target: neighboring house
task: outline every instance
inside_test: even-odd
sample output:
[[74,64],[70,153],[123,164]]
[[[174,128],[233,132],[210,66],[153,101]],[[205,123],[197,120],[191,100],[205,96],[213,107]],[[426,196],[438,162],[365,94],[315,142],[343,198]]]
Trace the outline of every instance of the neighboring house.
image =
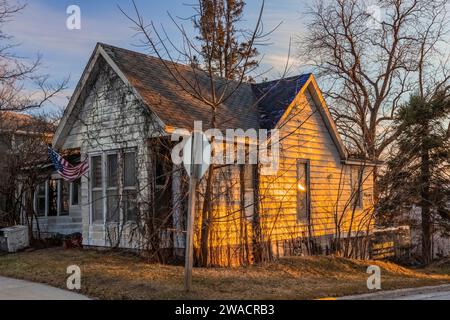
[[5,161],[6,159],[7,153],[17,148],[20,144],[24,137],[28,136],[31,132],[30,131],[30,124],[33,118],[31,116],[13,112],[0,111],[0,170],[4,169],[6,165]]
[[[12,155],[19,153],[24,142],[30,139],[35,139],[37,135],[41,135],[44,129],[42,122],[38,119],[28,115],[20,113],[7,111],[0,111],[0,211],[4,212],[11,210],[12,204],[9,202],[13,201],[12,197],[9,193],[14,191],[15,186],[14,186],[10,178],[15,165],[10,161],[14,161]],[[50,140],[52,135],[48,132],[47,136]]]
[[[433,199],[431,214],[431,251],[433,259],[440,259],[444,257],[450,257],[450,198],[448,193],[449,187],[443,183],[445,176],[450,174],[450,164],[446,163],[441,171],[444,178],[439,186],[444,193],[447,189],[447,196],[442,203],[447,203],[437,210],[438,199]],[[393,227],[408,228],[410,236],[410,247],[409,254],[418,259],[422,256],[422,209],[420,205],[420,198],[418,199],[411,199],[410,203],[404,205],[392,213],[387,220],[382,223],[386,227]]]
[[[450,256],[450,227],[448,218],[444,218],[436,213],[432,215],[433,226],[432,229],[432,258],[437,259]],[[411,209],[401,217],[403,218],[398,224],[409,225],[411,232],[412,253],[418,256],[422,255],[422,242],[421,207],[413,205]],[[450,202],[448,207],[450,211]]]
[[[103,44],[97,44],[54,137],[53,146],[57,150],[74,154],[81,159],[88,157],[90,162],[90,173],[79,182],[70,184],[60,181],[57,175],[37,191],[36,204],[43,226],[48,219],[77,219],[84,245],[98,247],[155,248],[155,240],[161,247],[183,253],[187,201],[184,192],[186,185],[182,168],[160,160],[168,151],[157,151],[162,141],[170,141],[170,135],[178,128],[192,130],[195,121],[202,121],[205,131],[211,121],[210,108],[181,89],[160,59]],[[217,189],[227,186],[230,191],[213,202],[215,226],[210,229],[209,245],[218,250],[208,258],[211,264],[231,265],[231,260],[242,260],[242,256],[249,256],[256,237],[271,254],[278,255],[297,253],[302,254],[303,246],[313,246],[316,252],[326,252],[332,249],[334,238],[350,237],[355,239],[366,236],[372,229],[373,189],[372,164],[363,161],[349,158],[313,75],[309,74],[257,85],[244,83],[229,101],[220,108],[217,118],[218,129],[279,129],[281,138],[280,171],[269,176],[259,175],[254,166],[228,166],[226,176],[213,176]],[[186,66],[165,63],[171,68],[178,68],[181,81],[199,76],[203,91],[208,92],[208,78]],[[152,227],[140,228],[140,221],[157,217],[160,223],[146,244],[141,243]],[[66,199],[51,206],[49,189],[56,191],[56,199]],[[199,200],[199,218],[203,214]],[[260,200],[256,205],[254,199],[258,194]],[[50,217],[50,207],[57,208],[51,212],[54,217]]]

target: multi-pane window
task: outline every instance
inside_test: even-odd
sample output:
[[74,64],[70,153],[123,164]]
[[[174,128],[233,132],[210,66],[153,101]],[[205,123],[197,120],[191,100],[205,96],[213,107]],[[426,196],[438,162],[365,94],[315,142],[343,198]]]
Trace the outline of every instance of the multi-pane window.
[[[92,182],[91,188],[92,196],[92,214],[94,223],[104,223],[104,215],[107,222],[120,222],[122,216],[124,222],[136,220],[137,212],[137,183],[136,156],[135,152],[126,151],[123,153],[116,152],[114,153],[110,152],[105,154],[91,157],[92,169],[91,168]],[[104,165],[101,159],[105,159]],[[104,202],[104,194],[107,198]],[[107,174],[103,177],[102,172]],[[106,204],[106,209],[103,205]]]
[[93,156],[92,159],[91,169],[92,175],[92,182],[93,188],[97,188],[102,186],[102,157],[100,156]]
[[72,183],[59,179],[51,179],[43,183],[36,187],[34,202],[35,200],[34,208],[35,206],[36,214],[40,217],[47,217],[66,216],[70,214],[70,206],[79,205],[79,199],[81,199],[81,180]]
[[124,187],[135,187],[136,185],[136,159],[135,152],[128,152],[124,154]]
[[297,217],[299,221],[309,221],[310,217],[311,206],[310,185],[310,166],[309,161],[299,160],[297,163]]
[[66,181],[62,180],[60,180],[59,193],[59,198],[60,204],[59,211],[59,215],[68,215],[69,213],[69,207],[70,187],[70,183]]
[[355,166],[351,166],[350,179],[351,177],[351,196],[352,204],[357,208],[362,208],[363,206],[363,171],[361,167]]
[[37,187],[36,198],[36,211],[37,215],[41,217],[46,215],[46,183],[42,183]]
[[119,193],[119,183],[118,176],[119,178],[118,154],[108,154],[107,157],[107,222],[118,222],[120,218]]
[[107,165],[108,171],[107,169],[108,175],[107,173],[108,188],[118,188],[118,154],[109,154],[107,157]]
[[58,216],[58,180],[53,180],[53,179],[48,182],[48,211],[47,215],[50,216]]
[[136,152],[128,152],[124,154],[124,168],[123,172],[124,188],[123,192],[124,212],[124,221],[136,221],[137,217],[137,187],[136,172],[137,174],[136,165]]
[[95,156],[91,158],[92,192],[92,219],[94,223],[102,222],[104,221],[103,210],[103,186],[102,182],[103,178],[102,169],[102,156]]

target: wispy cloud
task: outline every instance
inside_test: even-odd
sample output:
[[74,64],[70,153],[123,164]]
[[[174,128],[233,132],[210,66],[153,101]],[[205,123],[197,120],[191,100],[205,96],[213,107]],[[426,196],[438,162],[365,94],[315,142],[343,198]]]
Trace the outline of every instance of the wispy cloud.
[[[70,30],[66,29],[66,5],[71,4],[67,1],[45,0],[34,0],[29,2],[28,7],[10,23],[6,25],[5,31],[15,37],[16,41],[22,44],[17,50],[20,55],[32,58],[37,53],[42,53],[44,60],[43,73],[48,73],[57,80],[67,76],[71,77],[70,87],[64,95],[70,95],[74,88],[94,47],[97,42],[104,42],[133,49],[137,49],[131,44],[139,42],[132,36],[136,33],[130,28],[131,24],[117,9],[116,2],[130,10],[130,0],[96,1],[79,0],[74,2],[79,3],[82,10],[82,30]],[[301,17],[301,12],[305,9],[302,0],[267,0],[264,21],[265,30],[269,30],[282,23],[270,36],[269,45],[260,47],[259,50],[264,57],[262,68],[273,70],[264,76],[273,78],[281,74],[285,68],[291,39],[295,40],[303,31]],[[170,37],[176,40],[178,36],[177,31],[167,17],[166,11],[170,11],[174,16],[189,17],[191,9],[184,5],[186,0],[174,0],[162,2],[143,0],[138,0],[138,5],[142,7],[144,16],[156,23],[164,25]],[[254,23],[258,13],[258,1],[249,0],[246,15],[247,22],[250,27]],[[297,58],[297,44],[293,41],[290,60],[291,72],[295,74],[299,66]],[[65,105],[68,101],[64,96],[56,101],[56,105]],[[186,19],[186,27],[191,23]]]

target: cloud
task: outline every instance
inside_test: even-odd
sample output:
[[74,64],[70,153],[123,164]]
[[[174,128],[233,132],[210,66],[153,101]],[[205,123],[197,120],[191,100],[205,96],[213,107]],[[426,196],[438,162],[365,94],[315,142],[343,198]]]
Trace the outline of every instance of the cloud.
[[[61,1],[35,0],[30,2],[26,9],[11,22],[5,25],[5,32],[15,36],[17,42],[22,44],[17,50],[20,55],[32,57],[38,52],[42,53],[45,65],[41,72],[50,74],[55,80],[71,75],[70,87],[68,93],[72,92],[96,43],[103,42],[133,49],[137,49],[130,44],[139,42],[133,37],[136,32],[130,29],[130,23],[117,9],[114,2],[106,1],[92,2],[78,1],[81,5],[82,30],[67,30],[66,25],[66,9],[67,1]],[[287,59],[290,39],[293,39],[291,51],[291,66],[292,73],[297,73],[299,62],[296,58],[297,48],[294,39],[303,32],[301,20],[302,0],[267,0],[264,18],[264,26],[267,31],[283,22],[270,36],[269,45],[260,47],[259,50],[264,59],[261,70],[273,69],[270,73],[264,76],[275,77],[283,73]],[[141,0],[137,3],[145,10],[144,15],[158,23],[162,23],[172,38],[176,41],[178,34],[164,12],[169,9],[176,17],[190,14],[181,0],[159,3]],[[245,16],[249,27],[253,26],[258,12],[258,1],[248,1],[248,6]],[[64,97],[55,102],[59,105],[68,103]],[[129,0],[116,0],[128,7]]]
[[15,36],[16,40],[23,44],[23,48],[56,53],[69,57],[78,57],[86,54],[86,51],[92,50],[92,45],[99,41],[108,42],[123,42],[124,39],[130,39],[132,33],[126,24],[119,24],[116,18],[100,16],[95,19],[88,15],[82,11],[82,30],[67,30],[66,25],[67,15],[63,6],[61,11],[37,1],[31,3],[20,15],[16,16],[14,21],[6,25],[5,31]]

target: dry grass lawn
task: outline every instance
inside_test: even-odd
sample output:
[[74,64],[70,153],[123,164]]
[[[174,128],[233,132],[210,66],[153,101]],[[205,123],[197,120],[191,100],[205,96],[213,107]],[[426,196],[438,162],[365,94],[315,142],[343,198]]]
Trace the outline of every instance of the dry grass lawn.
[[310,299],[367,293],[366,282],[368,276],[366,270],[368,265],[375,264],[382,268],[382,286],[384,290],[411,287],[446,284],[450,284],[450,274],[440,267],[439,272],[433,269],[417,270],[407,269],[391,263],[359,261],[332,257],[303,257],[285,258],[275,263],[244,268],[224,269],[194,269],[194,291],[188,295],[182,291],[183,277],[183,268],[179,267],[147,264],[137,257],[124,253],[81,250],[46,249],[36,251],[0,256],[0,276],[22,279],[48,284],[56,287],[65,288],[67,266],[78,265],[82,270],[82,293],[94,298],[107,299],[240,299],[267,299],[271,300],[284,299]]

